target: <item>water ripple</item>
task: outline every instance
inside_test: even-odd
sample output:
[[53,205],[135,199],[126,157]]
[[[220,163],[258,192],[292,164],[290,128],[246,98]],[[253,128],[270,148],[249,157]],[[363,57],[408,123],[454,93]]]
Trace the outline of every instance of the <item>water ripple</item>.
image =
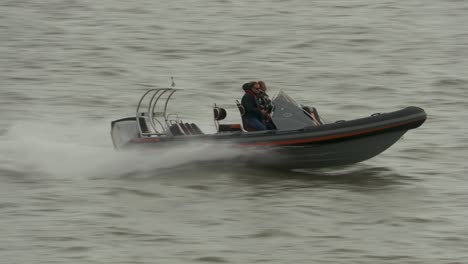
[[[427,0],[370,2],[359,0],[349,2],[292,0],[286,1],[163,1],[5,0],[0,3],[0,128],[0,220],[2,260],[6,263],[185,263],[189,262],[278,263],[464,263],[467,258],[466,205],[466,174],[468,89],[466,50],[468,43],[465,19],[468,2]],[[187,90],[174,100],[174,106],[206,131],[214,131],[211,104],[231,104],[242,96],[241,85],[250,80],[265,80],[272,95],[282,88],[301,103],[315,106],[329,120],[349,119],[410,105],[422,106],[430,116],[423,126],[406,134],[404,138],[381,155],[361,164],[324,170],[304,170],[294,171],[251,167],[231,161],[232,155],[224,149],[212,148],[207,151],[185,146],[175,152],[163,151],[142,154],[113,152],[109,136],[109,122],[123,116],[133,116],[140,93],[150,88],[170,85],[170,76],[176,77],[176,86]],[[224,164],[201,165],[199,160],[225,157]],[[251,153],[234,153],[243,156]]]
[[207,257],[202,257],[194,259],[196,261],[202,262],[219,263],[227,263],[230,262],[225,259],[225,258],[214,256],[205,256]]

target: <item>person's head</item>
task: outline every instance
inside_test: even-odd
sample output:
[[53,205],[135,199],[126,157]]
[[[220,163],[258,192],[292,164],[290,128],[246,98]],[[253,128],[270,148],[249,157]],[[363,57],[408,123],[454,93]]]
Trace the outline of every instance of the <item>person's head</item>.
[[244,83],[242,87],[243,90],[246,91],[251,89],[251,84],[249,83]]
[[258,81],[259,86],[261,91],[266,92],[267,89],[266,86],[265,82],[261,81]]
[[254,81],[252,82],[250,82],[250,86],[252,91],[256,94],[260,91],[260,86],[258,82]]

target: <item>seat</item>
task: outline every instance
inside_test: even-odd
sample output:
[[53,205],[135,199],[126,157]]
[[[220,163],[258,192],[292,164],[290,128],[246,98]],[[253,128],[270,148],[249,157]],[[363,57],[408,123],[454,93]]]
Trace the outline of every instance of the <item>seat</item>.
[[313,111],[311,113],[314,118],[315,116],[315,118],[320,125],[323,125],[323,123],[320,117],[316,108],[314,107],[313,106],[311,110]]
[[241,116],[243,129],[247,131],[256,131],[256,130],[247,125],[244,118],[245,112],[245,110],[242,104],[237,100],[236,99],[236,104],[239,110]]
[[173,136],[183,136],[184,134],[184,133],[180,126],[176,123],[172,124],[169,128],[169,130]]
[[237,100],[236,99],[236,104],[239,110],[241,117],[243,117],[245,113],[245,110],[242,104]]
[[227,115],[227,111],[223,108],[219,107],[215,104],[214,108],[213,109],[215,124],[216,128],[218,132],[234,132],[238,131],[242,132],[243,130],[242,125],[240,124],[219,124],[219,121],[225,119]]
[[181,122],[182,123],[179,123],[180,128],[182,129],[185,135],[190,135],[192,134],[189,129],[185,124]]
[[202,135],[204,134],[200,128],[194,123],[193,123],[189,124],[189,125],[194,132],[194,135]]
[[312,119],[317,126],[319,125],[323,125],[323,123],[320,118],[318,113],[315,107],[303,106],[302,105],[302,109],[309,114]]
[[138,119],[142,134],[143,133],[150,133],[150,130],[149,130],[144,117],[138,117]]
[[189,132],[189,134],[194,135],[196,135],[196,131],[194,131],[194,130],[190,124],[189,123],[185,123],[184,125]]

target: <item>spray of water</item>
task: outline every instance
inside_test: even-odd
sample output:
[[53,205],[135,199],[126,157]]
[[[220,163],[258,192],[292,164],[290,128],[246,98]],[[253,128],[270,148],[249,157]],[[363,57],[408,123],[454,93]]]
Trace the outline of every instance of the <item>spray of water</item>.
[[158,169],[174,168],[186,164],[196,164],[200,162],[219,160],[228,161],[246,154],[240,149],[208,143],[193,143],[181,146],[176,146],[169,148],[146,151],[137,150],[119,151],[114,150],[111,142],[108,127],[96,122],[82,121],[71,124],[49,123],[40,122],[23,124],[17,124],[9,128],[0,138],[0,163],[3,168],[8,170],[26,174],[35,174],[53,178],[84,177],[109,177],[130,174],[137,172],[153,172],[157,173]]

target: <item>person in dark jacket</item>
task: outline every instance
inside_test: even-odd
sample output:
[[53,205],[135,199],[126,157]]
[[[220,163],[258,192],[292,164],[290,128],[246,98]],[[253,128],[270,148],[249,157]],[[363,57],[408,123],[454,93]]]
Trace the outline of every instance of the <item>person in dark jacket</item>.
[[257,82],[251,82],[243,85],[243,90],[246,92],[242,98],[241,103],[244,109],[243,121],[247,125],[246,130],[254,131],[267,130],[264,122],[264,118],[267,114],[267,112],[259,108],[257,97],[260,87]]

